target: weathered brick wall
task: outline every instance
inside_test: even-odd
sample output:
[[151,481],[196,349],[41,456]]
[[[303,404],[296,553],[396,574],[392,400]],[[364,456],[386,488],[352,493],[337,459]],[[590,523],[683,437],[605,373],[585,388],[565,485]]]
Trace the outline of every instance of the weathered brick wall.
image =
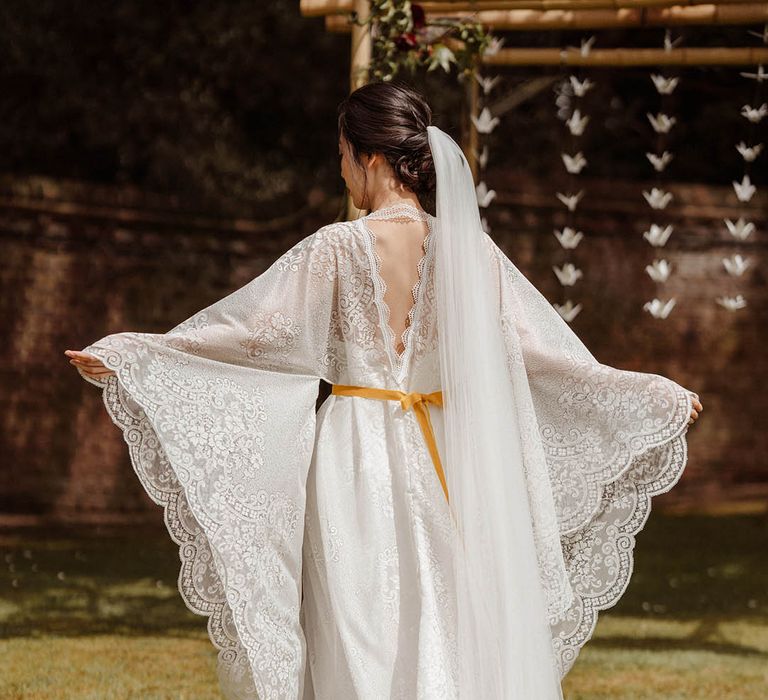
[[[278,222],[231,221],[190,214],[190,204],[134,190],[37,179],[0,178],[0,318],[2,322],[2,351],[0,514],[59,520],[123,520],[158,516],[132,472],[123,440],[104,410],[98,389],[81,380],[62,353],[65,348],[78,349],[109,333],[125,330],[162,332],[250,280],[299,239],[334,218],[337,202],[297,212],[293,218]],[[725,275],[719,258],[736,251],[721,219],[735,213],[733,190],[677,185],[675,202],[662,215],[676,227],[665,254],[677,268],[665,288],[678,297],[678,304],[667,321],[655,320],[640,307],[655,294],[655,286],[643,271],[654,252],[641,236],[652,217],[640,194],[643,183],[585,181],[588,194],[578,209],[576,224],[587,236],[570,258],[586,271],[570,295],[586,306],[572,326],[601,362],[624,368],[661,373],[699,392],[706,405],[705,414],[690,433],[690,466],[679,485],[663,498],[667,502],[699,496],[729,497],[768,482],[762,458],[766,447],[764,382],[768,369],[765,352],[766,298],[765,272],[759,267],[766,240],[766,200],[756,195],[749,209],[759,231],[738,249],[753,258],[753,267],[735,283]],[[550,301],[560,301],[561,290],[550,266],[562,262],[562,251],[552,233],[565,211],[547,183],[534,183],[513,173],[496,173],[492,183],[501,194],[489,210],[493,236]],[[749,299],[749,308],[732,315],[714,303],[714,297],[737,288]]]

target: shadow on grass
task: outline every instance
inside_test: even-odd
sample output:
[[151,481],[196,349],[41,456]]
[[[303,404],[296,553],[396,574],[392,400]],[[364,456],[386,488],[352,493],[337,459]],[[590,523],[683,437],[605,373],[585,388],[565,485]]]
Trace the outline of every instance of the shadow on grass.
[[644,636],[640,638],[618,635],[593,637],[588,643],[591,649],[638,651],[649,651],[653,652],[676,651],[710,652],[717,654],[740,656],[746,658],[763,659],[768,663],[768,652],[741,644],[723,641],[719,642],[713,641],[711,637],[719,635],[718,623],[712,624],[708,619],[689,636],[677,639],[663,636]]
[[[45,635],[82,636],[102,633],[135,636],[151,634],[186,638],[206,635],[202,619],[185,607],[176,587],[180,564],[177,547],[170,539],[164,527],[112,528],[90,526],[49,529],[0,529],[0,637],[16,637]],[[629,587],[617,605],[600,615],[634,616],[653,621],[696,622],[696,629],[677,638],[632,636],[630,629],[622,628],[620,636],[597,636],[588,643],[593,646],[639,649],[705,649],[722,653],[764,656],[763,652],[730,641],[716,642],[722,621],[747,618],[768,623],[768,571],[764,554],[768,549],[768,530],[763,516],[745,515],[723,517],[672,516],[652,512],[646,527],[638,534],[634,571]]]

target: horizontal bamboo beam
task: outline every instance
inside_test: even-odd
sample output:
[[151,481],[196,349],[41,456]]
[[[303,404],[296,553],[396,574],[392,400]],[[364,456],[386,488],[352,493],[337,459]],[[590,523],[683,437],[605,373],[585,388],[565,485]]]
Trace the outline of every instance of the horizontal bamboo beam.
[[[612,10],[626,9],[641,10],[646,8],[689,7],[708,5],[726,6],[743,4],[745,0],[473,0],[427,0],[421,4],[427,14],[486,11],[515,10],[543,12],[562,10],[572,11],[605,9]],[[300,0],[300,11],[303,16],[321,16],[335,14],[345,14],[352,11],[354,0]]]
[[[593,30],[598,29],[665,26],[708,25],[730,25],[755,24],[768,21],[768,2],[742,3],[724,6],[710,3],[693,7],[672,7],[652,9],[589,10],[565,11],[556,10],[541,12],[521,10],[486,10],[471,14],[474,20],[493,30],[518,31],[545,31],[569,29]],[[347,14],[326,15],[325,21],[326,31],[340,33],[351,31]],[[426,14],[428,20],[437,17],[467,17],[463,12]]]
[[627,48],[591,49],[587,56],[582,56],[578,48],[565,49],[551,48],[511,48],[499,50],[496,54],[482,57],[482,65],[498,67],[509,66],[577,65],[598,67],[679,66],[747,66],[768,63],[768,47],[703,47],[699,48],[674,48],[668,52],[662,48]]

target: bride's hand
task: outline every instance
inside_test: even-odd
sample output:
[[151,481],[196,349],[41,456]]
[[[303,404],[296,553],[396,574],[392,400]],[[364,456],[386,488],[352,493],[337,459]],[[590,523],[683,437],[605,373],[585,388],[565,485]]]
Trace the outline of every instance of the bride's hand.
[[699,400],[698,395],[691,391],[692,397],[692,409],[690,418],[688,422],[689,424],[693,424],[697,419],[699,417],[699,413],[703,410],[703,406]]
[[87,375],[94,378],[105,377],[115,374],[114,371],[110,370],[104,366],[101,360],[92,355],[80,351],[66,350],[64,354],[70,357],[70,363]]

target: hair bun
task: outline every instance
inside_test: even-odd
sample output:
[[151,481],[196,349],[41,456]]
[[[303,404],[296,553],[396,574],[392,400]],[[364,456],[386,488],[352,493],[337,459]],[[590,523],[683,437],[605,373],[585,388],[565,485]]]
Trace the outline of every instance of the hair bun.
[[431,122],[432,112],[423,95],[401,81],[367,83],[351,93],[339,106],[339,130],[351,147],[353,160],[359,165],[359,153],[381,153],[390,165],[396,178],[407,188],[418,194],[431,195],[435,189],[436,178],[427,129]]

